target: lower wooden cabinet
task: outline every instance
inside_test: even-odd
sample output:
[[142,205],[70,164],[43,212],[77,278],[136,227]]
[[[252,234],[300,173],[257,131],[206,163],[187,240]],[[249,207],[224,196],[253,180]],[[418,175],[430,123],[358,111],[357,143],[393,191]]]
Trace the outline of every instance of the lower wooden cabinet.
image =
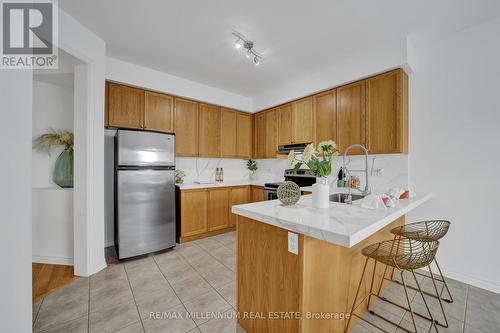
[[180,207],[181,217],[181,238],[193,236],[205,233],[207,230],[207,193],[205,189],[201,190],[187,190],[181,191],[181,203]]
[[229,227],[230,200],[231,190],[227,188],[221,189],[211,189],[207,190],[208,198],[208,231],[213,231]]
[[[180,213],[178,226],[180,226],[179,241],[181,243],[214,235],[235,230],[236,220],[236,215],[231,213],[231,206],[234,205],[248,203],[252,201],[263,201],[263,189],[261,186],[259,192],[256,186],[236,186],[234,187],[227,187],[196,189],[179,190],[180,194],[179,211]],[[252,190],[260,194],[253,200],[251,193],[251,187],[256,189]]]
[[251,202],[256,202],[263,201],[265,200],[264,193],[264,188],[260,186],[251,186]]
[[[251,198],[250,193],[250,186],[243,186],[239,187],[235,187],[231,188],[231,206],[236,205],[242,204],[249,203]],[[237,215],[230,212],[230,226],[232,227],[236,225],[236,217]]]

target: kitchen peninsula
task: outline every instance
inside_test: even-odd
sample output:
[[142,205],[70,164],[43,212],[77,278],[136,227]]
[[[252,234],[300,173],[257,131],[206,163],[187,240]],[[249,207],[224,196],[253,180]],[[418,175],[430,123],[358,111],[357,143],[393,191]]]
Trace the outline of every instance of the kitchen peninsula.
[[[360,201],[354,201],[352,205],[331,202],[329,209],[319,209],[312,207],[312,196],[303,196],[296,205],[286,207],[276,200],[233,206],[231,211],[237,215],[237,308],[240,324],[248,333],[261,332],[343,332],[346,321],[346,315],[350,310],[359,281],[364,262],[361,249],[370,244],[392,238],[389,229],[405,223],[405,215],[431,198],[431,194],[420,193],[410,199],[400,200],[394,208],[380,209],[362,209]],[[370,290],[369,282],[366,278],[360,292],[360,299]],[[383,269],[380,264],[376,272],[376,283],[381,279]],[[367,268],[370,275],[374,267],[370,264]]]

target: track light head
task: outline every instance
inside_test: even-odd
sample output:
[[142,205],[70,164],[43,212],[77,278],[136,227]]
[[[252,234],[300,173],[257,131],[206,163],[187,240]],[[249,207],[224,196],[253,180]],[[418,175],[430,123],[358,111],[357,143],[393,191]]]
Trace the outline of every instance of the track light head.
[[249,58],[251,57],[252,53],[251,49],[249,49],[246,54],[246,57]]
[[253,60],[253,61],[256,67],[257,66],[260,64],[260,60],[259,57],[255,56]]
[[243,40],[242,42],[241,38],[237,38],[239,39],[235,42],[235,47],[236,49],[240,49],[243,45]]

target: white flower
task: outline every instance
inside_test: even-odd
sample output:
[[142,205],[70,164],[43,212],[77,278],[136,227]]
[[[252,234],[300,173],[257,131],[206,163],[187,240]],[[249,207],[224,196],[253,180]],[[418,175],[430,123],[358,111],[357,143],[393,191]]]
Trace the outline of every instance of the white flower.
[[295,154],[294,150],[291,150],[288,155],[288,163],[291,167],[292,166],[295,160]]
[[337,149],[337,145],[333,140],[329,140],[327,141],[323,141],[318,144],[318,150],[321,152],[325,152],[332,151]]
[[305,163],[307,163],[312,156],[313,156],[315,152],[315,148],[314,148],[313,144],[308,144],[310,145],[307,145],[302,154],[302,161]]

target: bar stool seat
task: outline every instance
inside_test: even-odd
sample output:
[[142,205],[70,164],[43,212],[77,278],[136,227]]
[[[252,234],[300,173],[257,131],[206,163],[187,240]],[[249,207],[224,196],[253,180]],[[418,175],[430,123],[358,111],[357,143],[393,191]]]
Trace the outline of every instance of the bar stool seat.
[[395,235],[401,236],[406,238],[415,239],[422,241],[430,241],[439,240],[444,237],[447,233],[450,226],[450,222],[446,220],[430,220],[426,221],[416,222],[404,225],[391,229],[391,233]]

